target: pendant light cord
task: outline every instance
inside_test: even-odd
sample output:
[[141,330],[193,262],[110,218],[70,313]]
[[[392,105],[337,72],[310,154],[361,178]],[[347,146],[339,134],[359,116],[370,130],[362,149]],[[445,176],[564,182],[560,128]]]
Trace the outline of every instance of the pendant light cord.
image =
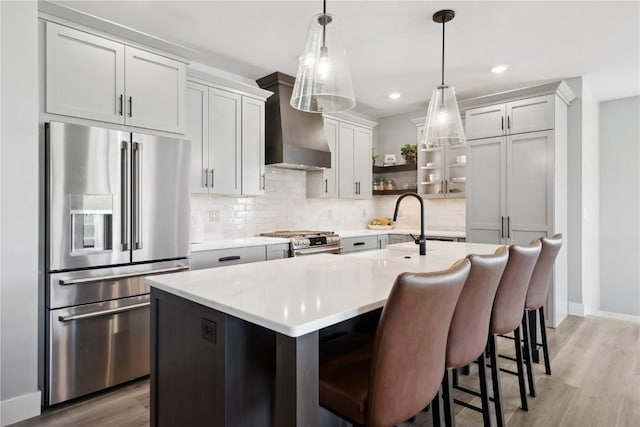
[[326,0],[323,0],[323,13],[325,21],[322,22],[324,22],[322,32],[322,46],[325,47],[326,45],[325,41],[326,27]]
[[443,18],[442,27],[442,59],[441,80],[441,85],[444,86],[444,73],[445,53],[445,22]]

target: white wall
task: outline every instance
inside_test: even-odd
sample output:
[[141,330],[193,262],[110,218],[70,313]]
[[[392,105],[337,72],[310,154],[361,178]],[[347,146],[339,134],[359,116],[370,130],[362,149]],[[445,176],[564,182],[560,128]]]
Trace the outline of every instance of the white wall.
[[589,88],[588,79],[584,78],[582,92],[582,140],[581,173],[582,181],[581,246],[580,250],[581,256],[582,301],[585,314],[594,314],[600,310],[600,238],[600,200],[599,196],[600,190],[599,179],[601,167],[599,163],[600,149],[601,145],[599,131],[599,103]]
[[374,148],[376,153],[380,156],[376,163],[382,166],[384,154],[395,154],[399,164],[405,162],[401,155],[400,147],[405,144],[416,144],[417,140],[416,125],[410,121],[418,117],[426,117],[426,109],[423,111],[419,111],[386,117],[378,119],[378,125],[376,129],[376,136],[374,139]]
[[37,5],[36,1],[20,2],[1,1],[0,5],[1,71],[0,190],[1,209],[0,230],[0,308],[1,341],[0,384],[0,424],[5,425],[40,414],[40,393],[37,387],[38,285],[38,119],[37,34]]
[[640,150],[640,97],[633,97],[600,103],[599,117],[600,121],[600,175],[599,179],[600,189],[600,252],[600,311],[636,316],[640,316],[640,174],[639,168]]

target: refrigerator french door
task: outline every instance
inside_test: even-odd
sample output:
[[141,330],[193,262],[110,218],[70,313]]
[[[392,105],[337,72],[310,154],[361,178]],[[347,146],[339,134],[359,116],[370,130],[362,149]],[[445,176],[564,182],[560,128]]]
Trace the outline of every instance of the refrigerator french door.
[[190,205],[189,180],[189,144],[183,140],[64,123],[52,122],[46,125],[47,190],[46,205],[46,261],[47,265],[45,329],[46,333],[45,403],[54,404],[149,374],[149,324],[148,287],[143,276],[188,270]]

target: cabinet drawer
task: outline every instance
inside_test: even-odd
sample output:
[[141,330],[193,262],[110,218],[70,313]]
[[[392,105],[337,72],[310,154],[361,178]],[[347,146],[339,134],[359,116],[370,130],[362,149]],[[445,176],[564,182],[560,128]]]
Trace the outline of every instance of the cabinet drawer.
[[280,259],[289,257],[290,245],[287,243],[280,244],[266,245],[266,259],[269,260]]
[[410,235],[398,234],[390,234],[388,244],[396,244],[401,243],[412,242],[413,240]]
[[216,250],[196,252],[192,252],[192,270],[219,267],[223,266],[248,263],[262,261],[266,261],[265,246],[254,246],[241,248]]
[[357,251],[372,250],[378,249],[378,237],[374,235],[375,236],[366,236],[346,238],[341,238],[341,245],[343,246],[342,253],[357,252]]

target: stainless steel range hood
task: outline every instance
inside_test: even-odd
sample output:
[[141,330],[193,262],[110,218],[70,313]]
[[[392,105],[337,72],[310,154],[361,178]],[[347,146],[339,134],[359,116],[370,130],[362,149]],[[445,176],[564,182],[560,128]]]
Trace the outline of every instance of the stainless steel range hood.
[[262,88],[275,93],[266,100],[266,133],[265,164],[285,168],[308,170],[314,170],[331,167],[331,153],[324,132],[323,119],[321,114],[302,112],[291,107],[289,103],[295,79],[291,76],[278,72],[269,75],[257,80],[257,84]]

